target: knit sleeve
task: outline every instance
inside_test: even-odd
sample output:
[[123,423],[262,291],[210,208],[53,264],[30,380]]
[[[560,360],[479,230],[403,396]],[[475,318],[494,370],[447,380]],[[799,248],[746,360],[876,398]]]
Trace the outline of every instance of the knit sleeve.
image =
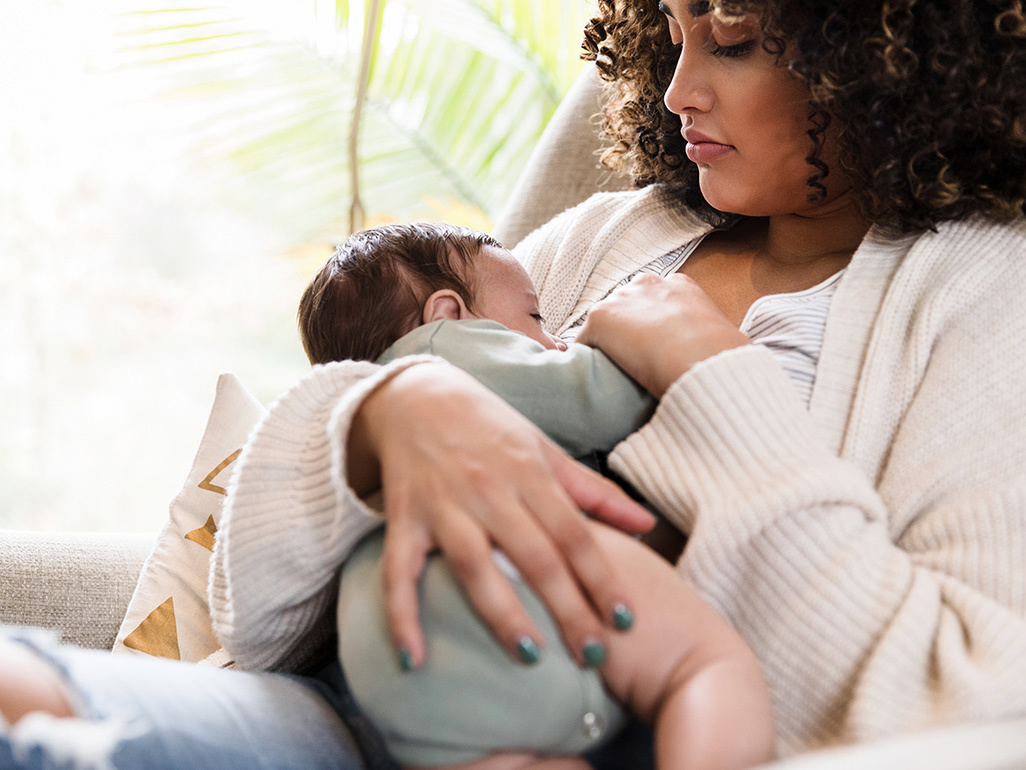
[[424,360],[438,360],[424,356],[403,359],[384,367],[362,362],[341,362],[318,366],[282,396],[252,433],[237,462],[215,544],[208,593],[214,630],[230,658],[243,670],[294,670],[311,660],[317,646],[331,637],[338,568],[358,540],[382,522],[378,515],[356,496],[345,478],[347,437],[352,417],[368,394],[397,373]]
[[[1026,711],[1026,402],[1021,386],[1026,379],[1026,317],[1015,307],[1026,285],[1021,267],[996,272],[982,265],[968,267],[936,292],[919,292],[914,303],[890,302],[881,310],[840,456],[828,446],[771,355],[755,346],[729,351],[700,364],[671,387],[650,423],[616,448],[610,463],[691,536],[678,567],[739,630],[763,663],[774,696],[782,753],[831,742],[857,740],[949,722],[999,717]],[[909,284],[943,268],[941,254],[891,287],[890,300],[913,295]]]
[[578,206],[568,210],[534,232],[517,246],[514,253],[525,266],[538,292],[541,313],[550,332],[560,334],[581,317],[592,304],[607,294],[618,282],[644,265],[709,231],[711,226],[701,221],[660,185],[650,185],[644,189],[596,194]]

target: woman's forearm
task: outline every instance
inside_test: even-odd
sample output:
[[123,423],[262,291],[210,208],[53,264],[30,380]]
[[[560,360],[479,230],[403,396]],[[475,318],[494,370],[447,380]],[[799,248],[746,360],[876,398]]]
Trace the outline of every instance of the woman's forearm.
[[238,667],[248,669],[273,669],[290,666],[300,645],[322,624],[333,600],[330,587],[340,565],[354,544],[368,531],[381,524],[379,516],[360,501],[358,494],[346,483],[347,445],[350,423],[366,396],[406,365],[398,363],[386,369],[367,363],[342,362],[317,368],[280,398],[251,437],[239,459],[216,539],[208,594],[215,633]]
[[[747,639],[762,662],[775,695],[782,745],[789,750],[803,748],[815,735],[869,738],[932,720],[954,720],[1026,707],[1026,663],[1010,640],[1026,636],[1023,571],[1008,560],[1008,554],[1025,548],[1022,511],[1026,509],[1026,481],[1007,459],[1024,454],[1009,432],[990,434],[1004,445],[982,446],[969,413],[989,411],[996,394],[982,392],[953,412],[946,397],[933,398],[928,380],[917,393],[929,406],[915,412],[922,425],[909,425],[876,485],[857,462],[839,459],[822,441],[818,430],[766,352],[750,348],[709,362],[673,388],[650,424],[615,451],[611,464],[691,533],[680,569]],[[999,409],[1009,420],[1020,421],[1023,409],[1012,397]],[[930,367],[939,388],[949,381],[939,360]],[[843,694],[852,694],[845,712],[837,712],[834,705]],[[967,366],[964,355],[948,363],[957,370]],[[947,440],[925,444],[940,432]],[[981,464],[979,452],[989,452],[990,461]]]
[[376,490],[380,487],[380,465],[369,432],[367,412],[368,404],[373,401],[377,394],[371,394],[366,400],[363,407],[354,415],[350,428],[347,446],[347,455],[346,475],[349,485],[357,496],[364,497]]

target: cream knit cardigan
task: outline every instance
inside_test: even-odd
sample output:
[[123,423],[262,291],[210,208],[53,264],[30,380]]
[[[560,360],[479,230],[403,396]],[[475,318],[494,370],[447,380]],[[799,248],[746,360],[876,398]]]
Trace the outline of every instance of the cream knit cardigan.
[[[773,694],[782,754],[945,723],[1026,713],[1026,220],[1001,226],[975,221],[944,225],[935,233],[893,239],[873,229],[852,259],[833,300],[810,404],[804,406],[772,355],[755,345],[729,351],[697,365],[670,388],[649,424],[616,447],[610,462],[691,537],[678,569],[743,635],[762,661]],[[367,393],[416,358],[381,367],[351,362],[318,367],[278,401],[241,456],[215,549],[210,592],[215,628],[228,652],[243,669],[286,666],[334,607],[336,571],[355,541],[381,519],[353,495],[342,476],[349,420]],[[646,190],[598,195],[536,232],[518,250],[540,291],[542,313],[555,330],[567,328],[626,274],[708,229],[657,186]]]

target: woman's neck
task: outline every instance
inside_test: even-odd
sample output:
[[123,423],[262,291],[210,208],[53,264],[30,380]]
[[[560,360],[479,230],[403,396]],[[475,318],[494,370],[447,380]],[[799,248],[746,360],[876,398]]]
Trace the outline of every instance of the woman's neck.
[[819,209],[812,215],[796,214],[780,215],[743,222],[752,256],[751,273],[753,284],[764,293],[774,293],[812,286],[837,272],[848,264],[870,228],[870,223],[862,217],[852,202],[839,200]]
[[818,208],[814,215],[785,215],[741,219],[733,228],[714,232],[706,237],[680,269],[696,280],[729,318],[739,323],[753,302],[762,296],[800,291],[815,286],[847,266],[869,229],[870,223],[860,216],[853,204],[836,201]]
[[850,197],[843,196],[809,214],[790,214],[773,216],[763,219],[762,236],[758,251],[761,258],[785,266],[790,265],[794,266],[822,261],[850,260],[870,228],[870,223],[858,211]]

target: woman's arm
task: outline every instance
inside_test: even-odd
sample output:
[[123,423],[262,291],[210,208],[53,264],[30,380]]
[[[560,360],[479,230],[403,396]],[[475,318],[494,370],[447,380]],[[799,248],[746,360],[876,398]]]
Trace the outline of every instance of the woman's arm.
[[389,622],[396,648],[409,652],[416,666],[426,655],[417,617],[416,583],[428,552],[440,548],[462,582],[473,605],[513,657],[525,636],[545,645],[491,555],[493,546],[503,551],[549,607],[571,649],[581,650],[591,641],[603,642],[621,609],[633,603],[580,515],[581,509],[606,522],[636,533],[650,528],[652,517],[609,481],[573,461],[519,413],[463,371],[446,364],[414,366],[395,377],[368,398],[349,437],[350,458],[377,458],[377,467],[369,470],[368,481],[380,478],[388,527],[384,552]]
[[754,345],[728,351],[696,365],[668,389],[652,421],[616,449],[610,463],[690,535],[679,569],[736,626],[760,658],[774,694],[780,739],[787,752],[825,741],[862,739],[936,723],[994,717],[1026,710],[1026,569],[1026,402],[1020,384],[1026,380],[1024,315],[1010,310],[1026,287],[1026,278],[1008,255],[997,251],[1010,267],[966,266],[928,292],[922,288],[942,266],[937,260],[903,266],[880,311],[847,425],[841,456],[834,453],[770,354]]
[[590,536],[583,530],[579,509],[632,531],[644,531],[652,518],[611,483],[573,462],[517,413],[467,375],[430,357],[403,359],[385,367],[347,362],[318,367],[272,407],[239,459],[216,544],[209,592],[215,630],[230,656],[243,668],[279,668],[291,662],[295,650],[330,614],[338,568],[357,540],[382,520],[358,498],[381,484],[389,533],[386,543],[386,571],[391,583],[390,613],[398,647],[405,647],[418,663],[423,658],[413,588],[426,552],[440,546],[465,580],[469,596],[512,651],[524,635],[543,643],[517,603],[513,603],[489,553],[491,545],[501,546],[562,622],[567,643],[582,646],[592,638],[602,641],[618,604],[630,604]]
[[249,438],[230,485],[212,559],[208,596],[214,630],[229,656],[243,669],[297,669],[318,653],[317,646],[330,640],[334,628],[330,616],[334,601],[333,582],[343,559],[363,535],[381,524],[380,516],[362,503],[345,482],[340,463],[345,457],[343,436],[367,394],[418,359],[410,359],[385,368],[362,362],[345,362],[316,367],[271,406],[269,413]]

